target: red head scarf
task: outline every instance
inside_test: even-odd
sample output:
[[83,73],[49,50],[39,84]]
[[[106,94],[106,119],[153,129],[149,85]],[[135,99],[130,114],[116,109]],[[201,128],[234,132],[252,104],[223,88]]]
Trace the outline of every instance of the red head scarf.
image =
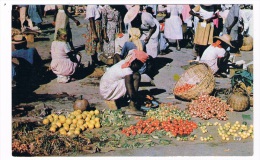
[[144,63],[145,63],[149,56],[148,55],[148,54],[143,51],[139,51],[135,49],[131,50],[130,50],[126,58],[125,57],[126,62],[121,66],[121,68],[125,68],[129,67],[134,60],[137,59]]

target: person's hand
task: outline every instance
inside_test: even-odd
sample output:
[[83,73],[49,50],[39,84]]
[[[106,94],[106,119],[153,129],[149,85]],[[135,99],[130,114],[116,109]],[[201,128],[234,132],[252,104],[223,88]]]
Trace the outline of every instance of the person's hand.
[[109,40],[109,39],[105,34],[104,39],[108,44]]
[[80,24],[81,23],[77,20],[73,21],[75,22],[78,27]]
[[54,26],[55,26],[55,22],[54,20],[51,24]]
[[145,43],[147,44],[149,41],[150,37],[146,37],[144,40]]
[[99,41],[99,37],[98,39],[97,35],[94,35],[94,40],[97,44]]
[[230,34],[231,32],[231,28],[229,27],[225,28],[227,29],[227,34]]
[[205,22],[210,23],[211,22],[211,18],[205,20],[207,21]]

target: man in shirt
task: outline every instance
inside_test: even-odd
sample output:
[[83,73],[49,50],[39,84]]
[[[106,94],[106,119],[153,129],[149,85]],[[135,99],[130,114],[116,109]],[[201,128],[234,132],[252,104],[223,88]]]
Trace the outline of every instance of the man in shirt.
[[231,46],[232,47],[234,48],[230,42],[231,40],[231,36],[227,34],[225,34],[219,37],[217,36],[214,37],[214,43],[213,43],[209,46],[207,48],[204,52],[201,58],[200,63],[206,63],[211,69],[213,74],[221,74],[226,72],[228,68],[228,60],[230,55],[229,51]]

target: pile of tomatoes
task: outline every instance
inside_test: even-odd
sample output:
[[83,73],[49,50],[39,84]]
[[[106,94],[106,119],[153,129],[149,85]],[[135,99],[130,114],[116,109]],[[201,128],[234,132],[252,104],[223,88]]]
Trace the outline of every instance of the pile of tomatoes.
[[186,136],[190,135],[193,131],[193,130],[197,128],[197,124],[196,123],[192,121],[179,119],[180,120],[175,119],[173,120],[169,119],[165,121],[160,122],[158,119],[153,119],[149,118],[147,119],[138,121],[136,125],[131,125],[130,127],[126,128],[124,128],[121,132],[127,136],[133,135],[134,136],[138,134],[150,134],[155,131],[162,130],[167,131],[165,132],[170,132],[174,137],[179,136]]
[[175,88],[174,93],[175,94],[179,94],[185,92],[189,90],[195,86],[195,84],[190,84],[186,83],[182,86],[178,87]]

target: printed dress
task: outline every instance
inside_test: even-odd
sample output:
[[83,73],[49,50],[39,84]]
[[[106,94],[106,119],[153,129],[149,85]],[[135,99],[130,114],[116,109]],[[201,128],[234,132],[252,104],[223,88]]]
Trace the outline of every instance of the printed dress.
[[114,9],[109,6],[105,6],[103,10],[102,11],[102,28],[106,28],[107,32],[107,36],[109,40],[109,42],[104,41],[103,48],[104,53],[109,56],[109,55],[113,55],[115,52],[115,39],[116,33],[118,30],[120,23],[122,23],[122,19],[119,11],[118,11]]

